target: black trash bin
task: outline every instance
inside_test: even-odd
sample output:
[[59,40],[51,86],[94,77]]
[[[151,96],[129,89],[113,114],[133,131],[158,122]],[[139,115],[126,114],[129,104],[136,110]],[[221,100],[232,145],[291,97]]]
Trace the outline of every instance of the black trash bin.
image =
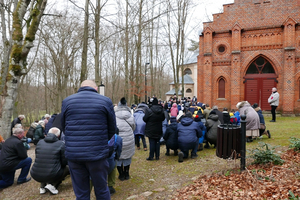
[[217,140],[217,144],[216,155],[221,158],[226,159],[230,158],[235,159],[240,157],[241,147],[241,127],[237,125],[229,124],[220,124],[222,125],[218,125]]

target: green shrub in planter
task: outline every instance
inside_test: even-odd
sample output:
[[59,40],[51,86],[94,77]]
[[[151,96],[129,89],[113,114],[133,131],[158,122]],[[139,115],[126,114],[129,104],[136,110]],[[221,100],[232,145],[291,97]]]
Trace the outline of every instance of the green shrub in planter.
[[280,156],[274,153],[277,146],[272,147],[270,144],[267,144],[263,142],[259,142],[259,147],[257,148],[252,150],[248,150],[248,151],[250,154],[250,156],[249,157],[254,159],[253,165],[254,164],[265,164],[272,163],[276,165],[282,165],[284,162],[285,161],[281,159]]
[[289,141],[291,144],[290,143],[289,148],[294,150],[296,152],[300,152],[300,139],[299,138],[291,137],[289,140]]

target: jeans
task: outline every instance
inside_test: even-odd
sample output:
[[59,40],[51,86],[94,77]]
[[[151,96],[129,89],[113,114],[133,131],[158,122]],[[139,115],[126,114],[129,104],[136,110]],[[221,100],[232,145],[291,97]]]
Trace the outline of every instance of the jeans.
[[158,158],[159,158],[160,154],[160,139],[149,138],[150,150],[149,154],[149,158],[153,158],[154,156],[155,153],[155,157]]
[[276,110],[277,106],[271,106],[272,120],[276,121]]
[[26,157],[28,158],[21,160],[17,166],[12,170],[7,172],[4,172],[0,174],[2,176],[2,180],[0,180],[0,188],[5,188],[11,186],[14,182],[15,171],[18,169],[21,169],[21,172],[19,176],[17,181],[20,182],[21,182],[25,181],[29,172],[31,166],[32,160],[30,157]]
[[72,161],[68,161],[73,187],[74,192],[77,200],[90,200],[90,177],[94,186],[95,195],[97,200],[110,200],[110,193],[107,185],[107,181],[108,171],[109,165],[107,159],[103,159],[96,161],[78,162]]

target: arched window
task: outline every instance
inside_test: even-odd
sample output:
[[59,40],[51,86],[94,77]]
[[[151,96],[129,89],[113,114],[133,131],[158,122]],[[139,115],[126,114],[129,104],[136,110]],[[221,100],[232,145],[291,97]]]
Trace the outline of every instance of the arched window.
[[190,68],[186,68],[184,71],[184,75],[188,74],[189,75],[193,74],[192,73],[191,69]]
[[186,90],[186,93],[192,93],[192,90],[190,88]]
[[275,72],[270,62],[269,62],[264,58],[260,56],[253,62],[251,64],[248,69],[246,74],[260,74],[275,73]]
[[218,82],[218,98],[225,98],[225,82],[224,78],[220,78]]

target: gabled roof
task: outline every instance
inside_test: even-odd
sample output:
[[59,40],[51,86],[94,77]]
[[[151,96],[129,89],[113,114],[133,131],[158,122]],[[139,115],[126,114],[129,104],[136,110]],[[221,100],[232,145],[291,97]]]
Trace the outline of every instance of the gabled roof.
[[[175,89],[175,88],[171,90],[164,94],[169,95],[174,95],[175,92],[176,94]],[[178,95],[182,95],[181,89],[180,91],[179,89]]]
[[199,55],[199,51],[194,52],[190,57],[189,57],[185,59],[184,64],[185,65],[196,63],[197,63],[197,56]]
[[[192,78],[192,77],[187,74],[185,75],[184,76],[184,84],[194,84],[194,82]],[[179,84],[183,83],[182,82],[182,77],[180,77],[179,80]],[[171,85],[174,84],[174,81],[170,83]]]

